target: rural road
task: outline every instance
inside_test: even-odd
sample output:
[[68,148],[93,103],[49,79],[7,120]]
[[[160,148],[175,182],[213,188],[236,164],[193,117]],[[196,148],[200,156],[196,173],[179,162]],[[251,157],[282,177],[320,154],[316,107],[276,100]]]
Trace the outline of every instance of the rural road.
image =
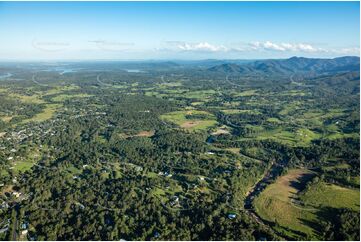
[[101,74],[98,74],[97,77],[97,82],[102,85],[104,86],[108,85],[107,84],[101,81],[100,78]]
[[32,81],[36,84],[40,86],[42,86],[46,87],[48,85],[40,83],[36,80],[36,76],[35,73],[32,77]]
[[237,84],[230,81],[229,81],[228,77],[230,76],[228,74],[225,78],[226,82],[227,82],[232,85],[240,87],[242,87],[242,85]]

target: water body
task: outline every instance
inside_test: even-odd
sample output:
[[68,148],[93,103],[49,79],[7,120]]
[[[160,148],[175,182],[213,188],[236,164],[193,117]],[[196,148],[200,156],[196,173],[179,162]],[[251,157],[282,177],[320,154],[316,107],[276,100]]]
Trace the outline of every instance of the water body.
[[79,69],[68,68],[64,67],[57,67],[56,66],[55,71],[59,72],[60,76],[61,75],[68,73],[73,73],[78,71]]
[[42,70],[47,72],[50,71],[55,71],[59,73],[61,75],[68,73],[72,73],[77,72],[82,68],[74,68],[60,67],[57,67],[53,68],[44,70]]
[[140,73],[144,72],[144,71],[137,69],[125,69],[127,72],[132,73]]
[[4,79],[12,76],[12,74],[10,73],[5,73],[7,74],[2,74],[0,75],[0,79]]

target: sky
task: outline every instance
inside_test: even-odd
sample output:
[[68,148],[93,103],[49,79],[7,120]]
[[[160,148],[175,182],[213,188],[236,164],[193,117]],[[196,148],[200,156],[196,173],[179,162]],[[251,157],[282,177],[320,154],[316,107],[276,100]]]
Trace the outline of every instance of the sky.
[[360,55],[360,9],[359,2],[0,2],[0,60],[104,60],[181,59],[245,59],[286,58],[294,56],[316,57],[325,58],[349,55]]

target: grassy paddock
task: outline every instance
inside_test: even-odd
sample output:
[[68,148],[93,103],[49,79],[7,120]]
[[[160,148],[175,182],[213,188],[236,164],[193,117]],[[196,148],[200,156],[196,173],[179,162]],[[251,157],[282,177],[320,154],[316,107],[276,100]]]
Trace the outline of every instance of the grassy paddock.
[[326,208],[349,208],[359,212],[360,204],[359,200],[360,194],[359,189],[351,189],[342,187],[332,184],[321,182],[314,184],[302,195],[297,194],[304,188],[307,181],[312,176],[312,172],[304,169],[292,169],[285,175],[278,178],[275,183],[270,185],[256,198],[254,203],[256,211],[262,218],[268,221],[276,223],[275,229],[295,239],[308,238],[317,240],[322,238],[320,236],[319,226],[320,222],[330,220],[333,215],[324,213]]
[[[171,122],[176,124],[182,128],[190,130],[205,130],[216,125],[217,123],[215,116],[209,113],[204,111],[194,110],[188,110],[186,111],[177,111],[165,114],[161,116],[162,119],[166,121]],[[198,118],[192,119],[186,117],[191,117],[194,115],[204,115],[204,118]]]
[[46,106],[41,113],[36,114],[35,116],[29,119],[23,120],[22,123],[35,122],[40,122],[45,121],[51,118],[58,108],[62,107],[62,105],[60,104],[46,104]]

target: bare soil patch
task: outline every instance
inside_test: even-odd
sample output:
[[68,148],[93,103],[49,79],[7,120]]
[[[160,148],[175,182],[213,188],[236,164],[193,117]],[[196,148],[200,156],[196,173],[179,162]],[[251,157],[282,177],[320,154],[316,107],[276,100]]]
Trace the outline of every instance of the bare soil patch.
[[180,127],[185,128],[191,128],[196,126],[200,124],[201,123],[203,122],[201,121],[187,121],[180,125]]
[[142,131],[140,132],[134,136],[141,137],[149,137],[153,136],[155,132],[153,131]]

